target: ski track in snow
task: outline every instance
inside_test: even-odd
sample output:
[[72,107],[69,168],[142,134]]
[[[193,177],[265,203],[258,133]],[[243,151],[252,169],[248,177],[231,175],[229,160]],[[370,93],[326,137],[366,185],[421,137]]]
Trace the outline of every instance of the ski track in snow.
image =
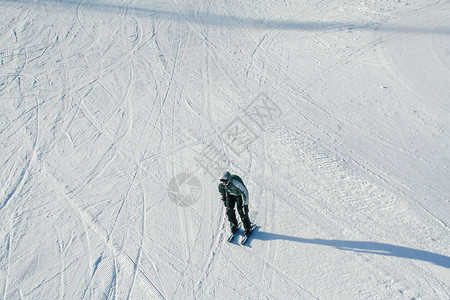
[[[0,183],[0,298],[5,299],[278,299],[412,299],[450,299],[449,206],[449,115],[448,96],[450,83],[449,4],[442,1],[400,1],[393,3],[366,1],[344,5],[336,1],[176,1],[169,3],[158,1],[9,1],[1,2],[0,47]],[[217,179],[226,168],[244,178],[250,193],[250,219],[260,226],[244,246],[227,242],[228,223],[217,190]],[[201,192],[192,206],[175,205],[169,198],[169,182],[180,173],[190,173],[201,180]],[[246,112],[262,92],[281,109],[281,115],[255,121]],[[223,138],[234,119],[241,121],[256,135],[251,143],[236,145]],[[183,185],[177,195],[194,193],[193,187]]]

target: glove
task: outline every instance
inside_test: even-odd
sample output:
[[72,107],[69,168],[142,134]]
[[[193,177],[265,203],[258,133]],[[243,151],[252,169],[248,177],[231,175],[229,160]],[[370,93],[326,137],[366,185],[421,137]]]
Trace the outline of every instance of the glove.
[[248,205],[245,205],[238,207],[238,211],[240,215],[247,216],[248,216],[249,210]]
[[244,205],[243,207],[243,211],[246,216],[248,216],[249,210],[248,205]]

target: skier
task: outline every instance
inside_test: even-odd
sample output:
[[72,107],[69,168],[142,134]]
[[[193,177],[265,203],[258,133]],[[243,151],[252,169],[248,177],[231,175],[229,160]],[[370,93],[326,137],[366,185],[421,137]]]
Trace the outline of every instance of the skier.
[[241,178],[237,175],[231,174],[227,171],[220,179],[220,182],[218,186],[219,193],[221,194],[221,198],[226,208],[226,212],[230,225],[231,233],[234,234],[238,229],[238,223],[236,217],[235,211],[235,207],[237,204],[237,209],[245,229],[245,235],[248,236],[252,233],[252,224],[250,221],[248,213],[249,211],[248,205],[249,203],[248,191],[243,182]]

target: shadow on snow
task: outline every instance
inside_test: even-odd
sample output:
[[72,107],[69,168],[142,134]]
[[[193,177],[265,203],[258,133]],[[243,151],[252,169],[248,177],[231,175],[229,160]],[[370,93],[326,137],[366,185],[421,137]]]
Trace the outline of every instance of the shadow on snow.
[[184,21],[192,23],[199,23],[204,25],[223,26],[230,28],[236,28],[240,27],[266,29],[294,30],[309,31],[340,30],[350,30],[354,29],[363,30],[372,30],[394,32],[421,33],[429,33],[450,34],[450,27],[419,28],[412,25],[404,26],[392,26],[386,25],[379,27],[380,23],[349,23],[320,21],[308,22],[282,20],[264,20],[248,17],[239,17],[194,11],[176,12],[152,8],[107,3],[103,3],[99,1],[81,0],[42,0],[38,1],[34,0],[0,0],[2,2],[26,3],[38,6],[45,5],[45,3],[54,4],[94,10],[111,13],[131,13],[137,16],[144,17],[153,17],[157,19],[166,19],[176,21]]
[[340,250],[371,254],[382,255],[417,260],[430,262],[446,268],[450,268],[450,257],[425,251],[406,247],[383,243],[367,241],[353,241],[337,240],[315,239],[310,239],[285,235],[282,235],[260,231],[251,237],[252,239],[256,239],[264,241],[277,240],[282,240],[308,244],[332,247]]

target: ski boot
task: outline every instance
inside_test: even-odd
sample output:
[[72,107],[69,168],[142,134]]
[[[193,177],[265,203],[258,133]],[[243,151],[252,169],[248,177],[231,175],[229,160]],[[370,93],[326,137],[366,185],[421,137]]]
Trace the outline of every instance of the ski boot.
[[237,224],[230,223],[230,230],[231,234],[235,234],[238,230],[239,228]]

